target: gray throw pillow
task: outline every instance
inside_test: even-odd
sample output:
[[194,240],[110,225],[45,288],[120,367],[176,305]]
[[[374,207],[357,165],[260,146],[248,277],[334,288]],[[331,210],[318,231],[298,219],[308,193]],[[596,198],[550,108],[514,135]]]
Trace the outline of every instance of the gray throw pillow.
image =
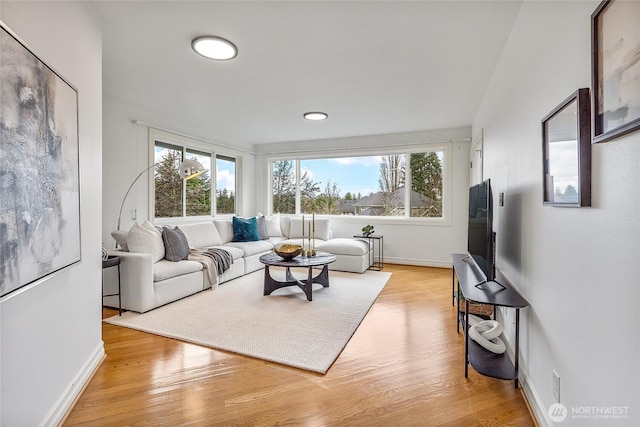
[[260,215],[261,216],[257,216],[257,224],[258,234],[260,238],[260,240],[266,240],[269,238],[267,230],[266,220],[264,216]]
[[178,261],[187,259],[189,252],[189,245],[185,235],[178,227],[172,229],[169,227],[164,227],[162,230],[162,237],[165,247],[165,259],[176,262]]

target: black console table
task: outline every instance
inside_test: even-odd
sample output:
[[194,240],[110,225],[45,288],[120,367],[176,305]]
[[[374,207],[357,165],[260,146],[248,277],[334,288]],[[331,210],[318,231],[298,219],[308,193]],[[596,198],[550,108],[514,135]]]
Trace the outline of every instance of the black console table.
[[[472,262],[467,254],[452,254],[453,264],[452,279],[455,285],[457,276],[458,296],[461,289],[465,300],[465,313],[460,313],[460,298],[458,298],[458,323],[462,324],[465,337],[465,378],[468,377],[468,365],[471,364],[476,371],[484,375],[500,379],[510,380],[514,379],[514,386],[518,388],[519,334],[519,319],[520,309],[528,306],[529,304],[503,275],[497,269],[495,281],[491,281],[480,284],[484,278],[478,275]],[[485,349],[474,341],[469,339],[467,332],[469,328],[469,301],[480,303],[512,308],[516,309],[515,316],[515,339],[514,362],[512,363],[507,353],[495,354]]]

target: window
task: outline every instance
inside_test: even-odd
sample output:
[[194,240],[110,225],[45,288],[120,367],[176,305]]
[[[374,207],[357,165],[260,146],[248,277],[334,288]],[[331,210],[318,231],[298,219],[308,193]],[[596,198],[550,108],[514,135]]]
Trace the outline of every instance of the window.
[[[445,149],[429,151],[420,151],[405,153],[394,153],[382,155],[335,158],[291,159],[273,159],[271,168],[272,196],[272,213],[301,214],[315,213],[329,215],[350,215],[371,216],[437,218],[443,218],[444,182],[444,163]],[[296,200],[300,203],[296,209]]]
[[292,214],[296,214],[296,197],[297,185],[295,164],[293,160],[279,160],[274,162],[271,170],[272,184],[273,188],[272,195],[272,212],[277,213]]
[[433,217],[438,218],[443,216],[443,152],[410,153],[410,166],[409,170],[411,175],[410,214],[411,217]]
[[[236,210],[236,190],[235,186],[236,168],[236,158],[206,151],[206,144],[199,144],[195,140],[192,147],[184,138],[173,138],[167,134],[154,133],[152,137],[156,167],[154,175],[154,206],[153,210],[155,218],[173,218],[207,216],[218,214],[234,214]],[[179,176],[179,166],[183,159],[196,159],[205,169],[205,173],[185,181]],[[215,187],[215,205],[212,201]]]
[[233,214],[236,212],[235,197],[236,192],[235,179],[235,169],[236,165],[235,158],[219,155],[216,158],[216,214]]
[[182,159],[182,148],[177,146],[156,142],[155,149],[155,161],[157,165],[155,169],[155,217],[182,217],[182,180],[179,174],[179,166]]
[[212,192],[211,171],[211,154],[187,149],[185,159],[194,159],[204,166],[205,172],[202,174],[186,181],[186,193],[185,197],[186,201],[186,216],[196,216],[211,215],[211,196]]

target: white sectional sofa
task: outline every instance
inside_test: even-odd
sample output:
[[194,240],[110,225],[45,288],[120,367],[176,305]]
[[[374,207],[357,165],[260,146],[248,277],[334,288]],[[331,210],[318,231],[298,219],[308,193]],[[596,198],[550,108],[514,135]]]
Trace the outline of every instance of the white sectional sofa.
[[[123,309],[142,313],[190,295],[229,281],[246,274],[262,269],[264,265],[259,260],[260,256],[273,251],[274,246],[286,243],[302,244],[302,218],[276,215],[264,218],[267,239],[243,242],[235,242],[232,219],[226,219],[178,225],[188,242],[189,247],[195,249],[220,248],[230,253],[233,258],[230,268],[218,277],[218,283],[212,283],[201,262],[190,260],[171,261],[165,258],[165,249],[160,231],[148,223],[141,226],[136,223],[129,232],[113,233],[121,249],[109,251],[109,255],[118,255],[121,260],[120,268],[121,300]],[[344,238],[332,238],[328,219],[315,219],[315,250],[335,254],[337,259],[328,269],[358,273],[363,273],[371,264],[371,249],[366,241]],[[117,289],[117,275],[104,273],[105,293]],[[103,305],[113,307],[118,307],[118,296],[103,297]],[[307,238],[309,222],[307,217],[305,232]],[[144,235],[142,245],[140,241],[140,232]]]

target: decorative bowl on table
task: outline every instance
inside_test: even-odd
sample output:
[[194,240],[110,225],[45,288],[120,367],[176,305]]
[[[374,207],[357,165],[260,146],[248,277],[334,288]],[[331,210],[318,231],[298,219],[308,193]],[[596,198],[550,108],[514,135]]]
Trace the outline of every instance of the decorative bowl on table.
[[284,244],[278,247],[274,247],[274,252],[279,256],[285,259],[285,260],[289,260],[301,254],[302,250],[302,246],[298,245]]

